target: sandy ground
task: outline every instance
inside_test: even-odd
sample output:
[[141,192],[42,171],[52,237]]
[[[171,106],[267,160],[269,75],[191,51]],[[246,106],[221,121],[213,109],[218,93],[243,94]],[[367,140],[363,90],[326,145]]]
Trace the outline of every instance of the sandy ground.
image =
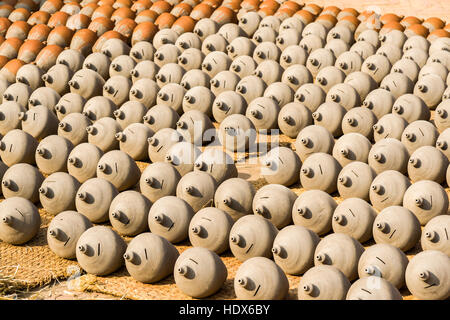
[[323,6],[328,6],[333,5],[341,8],[351,7],[356,9],[359,11],[370,9],[377,11],[373,8],[377,7],[380,9],[382,14],[387,13],[393,13],[406,16],[417,16],[421,18],[438,17],[445,20],[449,23],[450,17],[450,0],[335,0],[331,1],[327,0],[304,0],[303,3],[314,3]]

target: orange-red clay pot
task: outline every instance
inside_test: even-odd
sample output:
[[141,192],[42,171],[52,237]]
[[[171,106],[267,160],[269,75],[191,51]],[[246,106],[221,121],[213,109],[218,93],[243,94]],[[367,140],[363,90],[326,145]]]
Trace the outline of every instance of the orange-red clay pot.
[[51,30],[51,29],[48,25],[42,24],[38,24],[31,28],[28,34],[27,39],[32,40],[38,40],[42,42],[47,40],[47,38]]

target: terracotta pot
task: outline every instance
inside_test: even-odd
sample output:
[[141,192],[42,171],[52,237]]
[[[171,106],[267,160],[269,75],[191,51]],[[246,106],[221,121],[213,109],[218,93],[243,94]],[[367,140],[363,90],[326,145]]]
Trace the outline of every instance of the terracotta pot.
[[381,16],[380,19],[383,24],[387,24],[387,23],[392,21],[399,22],[405,17],[403,16],[399,16],[393,13],[386,13]]
[[0,18],[0,35],[2,36],[6,35],[6,33],[11,24],[11,22],[6,18],[2,18],[4,17]]
[[380,33],[387,33],[390,31],[394,30],[398,30],[402,32],[405,30],[404,26],[398,22],[393,20],[384,24],[380,31]]
[[15,37],[24,40],[27,38],[28,33],[31,28],[31,27],[27,22],[23,21],[16,21],[9,27],[7,32],[5,36],[6,39]]
[[420,24],[415,24],[408,26],[405,31],[405,34],[408,36],[417,35],[421,36],[426,37],[428,36],[429,32],[428,28]]
[[339,8],[335,6],[327,6],[322,10],[321,14],[328,14],[332,15],[337,18],[338,14],[341,12],[340,8]]
[[73,30],[77,30],[84,29],[88,27],[91,21],[91,19],[87,16],[83,14],[77,14],[68,18],[66,25],[69,29]]
[[120,33],[116,31],[110,30],[101,35],[97,40],[93,46],[92,49],[93,52],[100,52],[101,49],[104,43],[105,42],[110,39],[115,38],[119,39],[124,40],[124,38]]
[[113,7],[109,5],[100,5],[93,13],[91,17],[91,20],[93,20],[99,17],[105,17],[109,19],[110,19],[114,11],[115,11]]
[[210,5],[203,3],[201,3],[196,6],[193,9],[190,14],[190,17],[197,21],[204,18],[209,18],[214,11],[213,7],[210,6]]
[[57,45],[48,45],[42,49],[37,56],[35,60],[37,66],[41,68],[44,71],[46,71],[51,67],[56,64],[56,61],[58,56],[63,50],[63,48]]
[[134,29],[132,34],[131,43],[133,45],[140,41],[147,41],[151,42],[154,36],[158,30],[157,26],[154,23],[150,22],[145,22],[138,24]]
[[31,14],[30,11],[24,8],[18,8],[11,12],[11,13],[8,17],[8,18],[11,22],[20,21],[27,21]]
[[51,29],[48,25],[42,24],[38,24],[31,28],[28,34],[28,35],[27,39],[32,40],[38,40],[42,42],[47,40],[47,38],[51,30]]
[[133,3],[131,0],[115,0],[112,6],[116,9],[124,7],[131,8],[131,7]]
[[34,61],[39,53],[45,45],[43,43],[37,40],[26,40],[20,48],[18,52],[18,56],[17,58],[25,62],[26,63],[30,63]]
[[[214,9],[218,8],[221,5],[222,1],[220,0],[205,0],[200,3],[202,3],[206,4],[210,6]],[[248,1],[253,1],[258,2],[259,5],[259,0],[250,0]],[[241,8],[242,6],[243,1],[241,4]]]
[[26,9],[31,12],[33,12],[37,10],[39,8],[38,3],[37,3],[32,0],[19,0],[16,4],[15,6],[16,8],[21,7]]
[[32,26],[36,25],[37,24],[46,24],[50,18],[50,14],[48,12],[42,11],[39,11],[35,12],[28,18],[27,23]]
[[[289,0],[287,1],[286,1],[281,4],[279,9],[288,8],[295,11],[295,12],[301,9],[302,7],[303,6],[294,1]],[[335,8],[337,8],[339,10],[336,6]]]
[[373,15],[368,18],[365,20],[361,22],[367,25],[366,26],[370,29],[377,30],[377,31],[381,29],[382,25],[378,18],[374,15]]
[[321,23],[325,25],[329,31],[332,27],[334,27],[337,22],[337,21],[336,17],[330,14],[322,14],[317,17],[316,21]]
[[176,17],[170,13],[166,12],[162,14],[156,19],[155,24],[156,25],[158,26],[159,30],[167,28],[170,28],[176,20]]
[[265,0],[259,5],[259,9],[269,8],[274,11],[279,10],[277,9],[281,6],[280,5],[277,1],[273,0]]
[[223,25],[229,23],[235,23],[236,21],[236,15],[231,9],[222,6],[222,7],[217,8],[213,13],[210,18],[214,21],[218,23],[219,25]]
[[357,17],[359,16],[359,12],[356,9],[352,8],[343,8],[339,13],[337,17],[339,21],[340,20],[343,18],[347,16],[352,16]]
[[49,12],[47,13],[53,14],[61,9],[63,5],[63,1],[61,0],[46,0],[43,4],[40,9],[42,11]]
[[227,7],[237,13],[240,8],[241,0],[224,0],[221,5]]
[[432,32],[431,32],[427,38],[427,39],[431,42],[437,39],[442,37],[449,38],[450,36],[450,32],[444,29],[437,29]]
[[427,19],[421,24],[428,28],[430,32],[433,32],[435,30],[439,29],[443,29],[445,25],[445,22],[439,18],[435,17],[432,17]]
[[399,22],[406,28],[407,28],[412,25],[417,24],[421,24],[423,20],[418,18],[414,16],[409,16],[404,18]]
[[13,6],[17,3],[17,0],[4,0],[3,2],[6,4]]
[[153,10],[155,12],[159,15],[160,15],[165,12],[170,12],[171,9],[172,11],[172,7],[168,2],[161,0],[153,3],[153,4],[149,9]]
[[154,23],[158,17],[158,14],[152,10],[148,9],[148,10],[141,11],[136,17],[135,20],[137,24],[139,24],[143,22],[152,22]]
[[96,33],[88,29],[82,29],[77,31],[74,35],[70,44],[70,48],[73,49],[80,51],[85,57],[89,54],[91,53],[92,48],[95,43],[97,39],[97,37]]
[[11,60],[7,58],[8,57],[2,56],[0,54],[0,69],[3,68],[4,65],[9,61]]
[[80,9],[81,11],[81,6],[76,2],[72,2],[68,3],[65,3],[61,9],[59,10],[65,12],[70,15],[73,15],[79,13]]
[[47,44],[50,45],[57,45],[63,48],[68,47],[70,44],[72,40],[73,34],[74,36],[74,31],[65,26],[59,26],[55,28],[49,33],[49,34],[47,38]]
[[83,14],[89,17],[90,19],[92,16],[92,15],[94,12],[99,6],[95,3],[89,3],[89,4],[81,8],[83,9],[80,10],[80,14]]
[[314,15],[316,16],[320,14],[323,8],[318,5],[312,3],[308,3],[302,8],[305,10],[309,11]]
[[133,31],[137,25],[135,21],[133,20],[134,19],[126,18],[117,23],[116,24],[113,30],[118,32],[122,34],[126,39],[130,38],[133,32]]
[[274,16],[278,18],[282,21],[286,19],[287,18],[292,17],[295,13],[297,11],[291,10],[293,9],[287,8],[288,7],[282,8],[281,7],[275,12]]
[[131,6],[131,10],[137,14],[138,14],[143,11],[148,9],[151,7],[152,3],[150,0],[140,0],[136,2]]
[[302,22],[306,25],[314,21],[314,16],[310,11],[302,9],[302,10],[297,11],[294,16],[298,17]]
[[277,9],[274,9],[274,7],[264,7],[266,8],[261,8],[257,11],[259,15],[263,18],[269,16],[271,16],[275,14]]
[[6,56],[10,59],[16,58],[21,45],[23,44],[23,40],[16,38],[12,38],[5,40],[0,46],[0,55]]
[[339,20],[340,21],[344,21],[350,23],[354,26],[355,29],[359,26],[360,22],[360,20],[356,17],[352,15],[348,15],[350,16],[346,16]]
[[121,7],[123,8],[116,9],[113,13],[111,17],[111,20],[116,24],[122,20],[128,18],[133,19],[134,21],[135,15],[135,14],[130,8],[126,7]]
[[114,0],[101,0],[97,3],[101,6],[102,5],[108,5],[112,7],[113,3],[114,5]]
[[[199,4],[202,1],[200,0],[184,0],[180,2],[180,3],[182,2],[187,4],[191,6],[192,8]],[[178,2],[177,4],[179,4]]]
[[0,71],[0,75],[2,75],[6,78],[8,82],[13,83],[15,82],[16,75],[18,70],[26,63],[18,59],[12,59],[7,62]]
[[182,16],[186,16],[190,14],[192,10],[192,7],[186,3],[181,3],[177,5],[169,12],[177,18],[181,17]]
[[375,14],[375,12],[371,10],[364,10],[366,11],[362,11],[359,15],[358,18],[361,22],[366,20],[371,17]]
[[2,4],[4,5],[0,5],[0,17],[7,18],[14,9],[14,7],[8,4]]
[[67,13],[60,11],[53,13],[49,20],[47,24],[50,28],[53,28],[60,25],[65,26],[69,16]]
[[192,17],[188,16],[182,16],[176,20],[172,26],[172,29],[178,33],[179,34],[181,34],[187,32],[192,32],[194,29],[196,22]]
[[[257,11],[261,2],[260,0],[245,0],[241,2],[241,8],[247,11]],[[205,3],[206,1],[202,2]]]
[[114,28],[114,24],[109,18],[103,17],[99,17],[95,19],[89,24],[88,29],[93,31],[97,34],[98,38],[106,32],[113,29]]

